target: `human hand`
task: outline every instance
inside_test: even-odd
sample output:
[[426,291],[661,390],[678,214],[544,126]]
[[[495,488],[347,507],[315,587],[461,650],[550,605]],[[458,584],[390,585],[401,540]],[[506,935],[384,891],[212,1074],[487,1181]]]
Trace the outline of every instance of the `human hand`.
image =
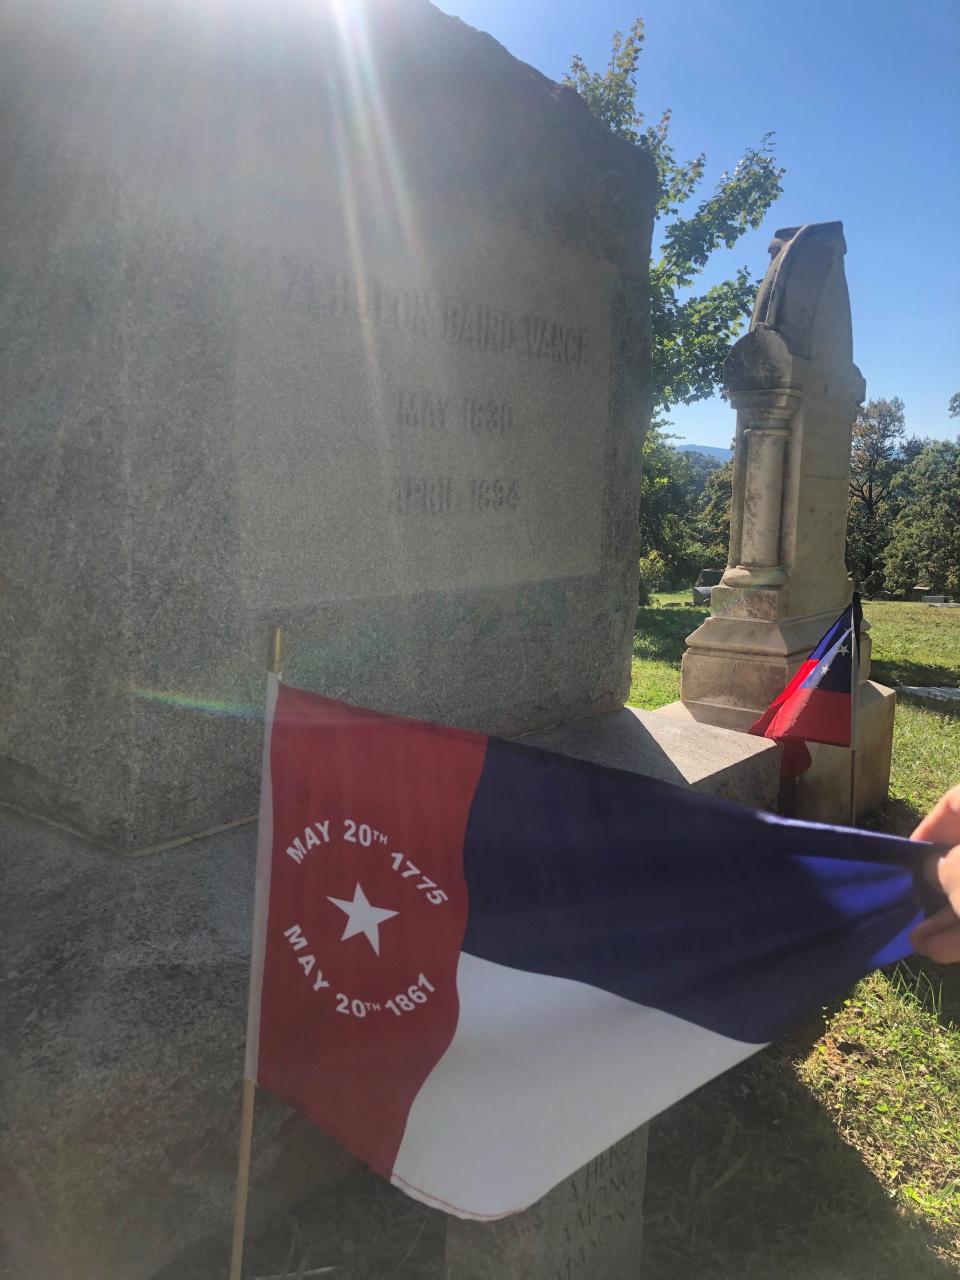
[[960,962],[960,786],[956,786],[946,793],[912,833],[912,839],[928,840],[953,846],[943,857],[933,854],[925,862],[923,872],[928,882],[946,896],[949,903],[912,930],[910,941],[917,953],[940,963]]

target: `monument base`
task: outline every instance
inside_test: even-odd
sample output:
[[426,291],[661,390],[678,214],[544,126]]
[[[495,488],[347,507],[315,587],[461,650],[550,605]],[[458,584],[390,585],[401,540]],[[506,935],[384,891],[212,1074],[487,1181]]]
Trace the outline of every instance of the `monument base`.
[[[861,685],[857,730],[856,787],[856,816],[882,807],[887,799],[891,767],[896,697],[894,689],[869,681]],[[850,770],[848,749],[822,744],[809,744],[813,762],[810,769],[797,782],[796,816],[824,822],[847,822],[850,817]]]
[[[766,708],[780,693],[839,614],[842,604],[824,611],[797,617],[780,616],[789,603],[780,589],[758,589],[748,594],[738,593],[723,585],[713,588],[711,595],[712,614],[688,637],[682,661],[681,696],[685,704],[703,703],[731,711],[733,715],[704,721],[736,729],[743,728],[744,709]],[[869,678],[872,647],[869,622],[863,621],[860,646],[860,679]]]
[[[896,695],[894,690],[871,681],[861,683],[857,725],[856,810],[858,816],[882,806],[887,799],[891,764]],[[794,794],[782,793],[782,807],[794,816],[814,821],[845,823],[850,819],[850,787],[849,754],[847,748],[810,743],[812,765],[795,784]],[[703,727],[720,726],[746,738],[749,727],[761,714],[762,708],[736,707],[704,700],[675,701],[651,714],[668,718],[677,723],[692,721]]]
[[525,735],[516,741],[669,782],[753,807],[776,810],[779,781],[779,754],[775,745],[763,739],[746,737],[743,733],[707,724],[686,725],[657,713],[627,707]]

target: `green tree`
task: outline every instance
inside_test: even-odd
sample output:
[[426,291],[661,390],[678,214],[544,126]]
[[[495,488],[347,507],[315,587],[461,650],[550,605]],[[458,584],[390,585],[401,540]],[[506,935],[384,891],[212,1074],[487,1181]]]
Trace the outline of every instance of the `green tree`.
[[708,398],[721,386],[723,361],[751,312],[758,283],[743,266],[734,277],[693,296],[688,292],[716,249],[733,246],[748,228],[756,228],[781,191],[782,169],[775,164],[771,134],[765,134],[757,147],[748,148],[733,170],[722,175],[713,193],[698,203],[689,216],[681,216],[704,176],[706,155],[678,162],[669,139],[671,111],[665,110],[656,124],[646,124],[636,105],[636,74],[644,39],[643,21],[637,18],[626,35],[614,33],[610,60],[605,72],[590,72],[580,55],[574,55],[565,83],[576,90],[615,134],[648,151],[655,161],[659,180],[658,223],[663,232],[658,255],[651,264],[651,308],[656,409],[662,414],[672,405]]
[[709,566],[715,568],[723,568],[727,564],[729,548],[734,461],[731,457],[709,476],[705,487],[701,515],[701,525],[706,544]]
[[890,536],[890,525],[894,513],[890,498],[894,477],[902,466],[899,450],[905,432],[904,405],[900,397],[870,400],[858,413],[853,428],[851,447],[850,501],[847,530],[847,567],[865,591],[872,593],[884,586],[884,551]]
[[700,506],[697,490],[697,471],[686,454],[673,447],[664,424],[653,423],[645,439],[639,516],[641,572],[649,589],[655,590],[666,584],[685,585],[693,581],[706,561],[708,552],[702,537],[699,518]]
[[891,527],[889,543],[884,553],[887,587],[898,594],[905,594],[918,582],[928,583],[934,591],[960,598],[960,440],[955,441],[929,442],[920,454],[900,472],[894,486],[899,508]]
[[956,417],[960,416],[960,391],[951,396],[949,403],[949,417]]
[[702,498],[712,474],[718,470],[723,465],[719,459],[695,449],[686,449],[681,452],[688,462],[693,490],[697,498]]

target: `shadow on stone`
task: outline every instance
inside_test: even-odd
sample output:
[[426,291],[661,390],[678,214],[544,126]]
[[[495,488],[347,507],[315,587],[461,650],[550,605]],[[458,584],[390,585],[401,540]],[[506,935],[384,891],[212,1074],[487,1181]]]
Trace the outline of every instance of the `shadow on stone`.
[[524,735],[519,742],[678,785],[687,785],[718,797],[773,810],[775,806],[778,775],[777,751],[765,740],[710,726],[692,725],[687,721],[629,707]]

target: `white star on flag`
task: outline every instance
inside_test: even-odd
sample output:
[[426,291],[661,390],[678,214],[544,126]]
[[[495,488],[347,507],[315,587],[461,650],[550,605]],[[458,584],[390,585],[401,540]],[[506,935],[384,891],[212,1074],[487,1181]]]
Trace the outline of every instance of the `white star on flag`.
[[366,936],[376,954],[379,955],[379,925],[388,919],[397,915],[396,911],[373,906],[366,897],[358,882],[352,900],[345,900],[327,895],[328,899],[348,916],[341,942],[361,933]]
[[849,651],[849,647],[846,643],[840,646],[838,651],[841,656],[845,656]]
[[821,668],[821,673],[825,675],[829,672],[829,664],[825,664]]

